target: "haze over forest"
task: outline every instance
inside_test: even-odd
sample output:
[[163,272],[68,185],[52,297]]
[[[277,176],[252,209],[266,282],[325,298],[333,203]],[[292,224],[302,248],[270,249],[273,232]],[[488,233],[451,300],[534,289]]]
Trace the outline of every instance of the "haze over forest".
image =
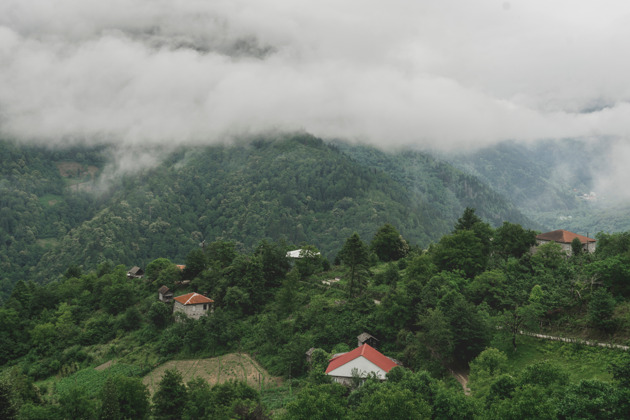
[[302,130],[323,138],[342,138],[390,149],[403,146],[423,149],[470,150],[508,140],[527,141],[576,138],[595,144],[606,137],[606,170],[597,172],[596,187],[630,197],[627,182],[629,89],[626,79],[630,65],[628,51],[630,5],[623,1],[585,2],[502,1],[382,2],[375,1],[311,2],[256,1],[181,2],[138,0],[91,1],[77,0],[31,1],[5,0],[0,5],[0,135],[20,142],[59,146],[74,144],[112,144],[118,147],[117,169],[131,169],[126,157],[134,150],[134,167],[155,165],[162,158],[156,151],[187,144],[227,143],[261,133]]

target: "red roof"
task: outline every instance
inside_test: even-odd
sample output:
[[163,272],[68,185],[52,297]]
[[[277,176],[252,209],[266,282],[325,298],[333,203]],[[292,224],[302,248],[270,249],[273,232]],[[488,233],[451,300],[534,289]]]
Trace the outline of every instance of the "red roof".
[[362,346],[358,347],[351,351],[331,359],[326,371],[328,373],[349,362],[357,358],[362,356],[386,372],[387,372],[397,365],[396,363],[372,347],[367,344],[363,344]]
[[174,298],[174,300],[184,305],[203,304],[208,303],[212,303],[215,301],[197,293],[187,293],[189,294],[182,295]]
[[559,243],[565,243],[569,244],[576,238],[578,238],[582,244],[596,242],[596,240],[591,238],[568,231],[564,230],[556,230],[554,231],[540,234],[535,237],[540,240],[553,241]]

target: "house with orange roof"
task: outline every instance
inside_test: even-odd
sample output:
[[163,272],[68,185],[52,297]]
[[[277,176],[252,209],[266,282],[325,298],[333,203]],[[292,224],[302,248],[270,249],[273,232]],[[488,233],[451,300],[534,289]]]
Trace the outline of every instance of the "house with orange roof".
[[189,293],[174,298],[174,302],[173,313],[182,313],[190,318],[197,319],[208,314],[213,312],[213,305],[214,301],[198,293]]
[[331,376],[335,382],[345,385],[350,385],[352,382],[353,374],[357,375],[361,378],[367,378],[371,373],[381,380],[386,380],[386,375],[393,367],[401,365],[399,362],[386,356],[367,344],[364,344],[349,352],[336,355],[331,359],[325,373]]
[[576,238],[581,242],[583,250],[590,253],[594,252],[596,248],[596,239],[594,239],[565,230],[557,230],[536,235],[537,245],[553,242],[558,243],[567,254],[572,254],[571,242]]

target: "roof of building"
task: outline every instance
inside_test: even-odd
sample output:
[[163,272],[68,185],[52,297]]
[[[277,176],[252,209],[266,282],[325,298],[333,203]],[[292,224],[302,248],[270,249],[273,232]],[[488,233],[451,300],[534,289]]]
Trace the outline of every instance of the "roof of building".
[[351,351],[340,355],[331,359],[326,371],[328,373],[349,362],[362,356],[386,372],[388,372],[398,364],[367,344],[363,344],[362,346],[358,347]]
[[549,232],[540,234],[536,236],[536,239],[549,241],[553,241],[559,243],[565,243],[569,244],[576,238],[578,238],[582,244],[596,242],[596,240],[591,238],[568,231],[564,230],[556,230]]
[[164,294],[170,291],[170,290],[166,285],[162,285],[164,286],[161,286],[158,290],[159,293]]
[[137,266],[134,266],[127,272],[134,275],[138,273],[139,272],[143,272],[141,268]]
[[320,255],[320,252],[315,252],[308,250],[305,251],[303,256],[302,251],[302,249],[298,249],[296,250],[288,251],[286,255],[287,258],[294,258],[298,259],[299,258],[303,258],[304,256],[309,257],[314,257]]
[[213,303],[214,301],[200,294],[196,293],[187,293],[189,294],[182,295],[174,298],[174,300],[184,305],[191,305],[198,304]]
[[358,336],[357,337],[357,338],[359,341],[364,342],[369,339],[372,339],[378,341],[375,337],[366,332],[364,332]]
[[186,267],[186,265],[179,264],[175,266],[178,268],[178,269],[183,271]]

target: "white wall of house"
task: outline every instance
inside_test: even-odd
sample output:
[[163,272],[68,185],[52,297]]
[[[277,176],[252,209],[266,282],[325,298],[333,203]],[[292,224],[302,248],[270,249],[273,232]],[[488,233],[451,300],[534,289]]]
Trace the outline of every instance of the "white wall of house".
[[386,372],[382,369],[364,357],[361,356],[329,372],[328,375],[333,376],[337,382],[343,382],[342,378],[351,378],[353,370],[356,369],[360,377],[365,377],[370,373],[375,373],[379,379],[384,380],[386,379]]
[[194,304],[184,305],[177,301],[176,300],[173,309],[173,313],[179,312],[183,313],[189,317],[189,318],[198,319],[202,316],[207,315],[211,308],[211,303],[199,304]]

